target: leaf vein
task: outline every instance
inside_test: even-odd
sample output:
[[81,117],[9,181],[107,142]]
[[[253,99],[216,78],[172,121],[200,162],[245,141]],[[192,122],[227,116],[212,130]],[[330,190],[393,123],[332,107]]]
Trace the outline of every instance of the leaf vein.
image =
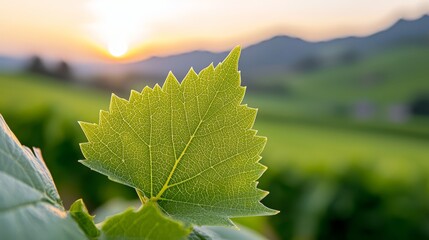
[[200,176],[205,172],[218,166],[242,154],[254,149],[260,146],[256,145],[252,147],[241,152],[235,154],[205,169],[193,176],[181,181],[168,186],[168,188],[172,187],[177,186],[184,183],[189,181]]
[[[206,116],[210,109],[220,90],[216,90],[216,92],[209,105],[203,117],[198,124],[185,147],[179,157],[175,161],[174,165],[168,177],[159,193],[156,195],[155,200],[159,199],[168,187],[168,185],[181,159],[182,159],[193,140],[195,135],[198,131],[199,130],[201,125],[204,121],[205,116]],[[196,108],[199,109],[199,106]],[[198,97],[197,95],[197,99],[198,101]]]

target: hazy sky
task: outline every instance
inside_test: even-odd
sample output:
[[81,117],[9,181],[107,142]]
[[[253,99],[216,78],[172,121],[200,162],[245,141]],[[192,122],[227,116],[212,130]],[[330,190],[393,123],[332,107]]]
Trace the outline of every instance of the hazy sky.
[[412,19],[429,12],[429,0],[262,0],[235,1],[231,0],[159,0],[155,1],[135,0],[44,0],[33,1],[13,0],[0,0],[0,55],[20,55],[39,54],[45,56],[70,60],[125,61],[141,59],[153,55],[162,55],[181,52],[194,49],[225,50],[239,44],[245,46],[275,35],[284,34],[300,37],[309,40],[319,40],[348,35],[366,35],[387,27],[401,17]]

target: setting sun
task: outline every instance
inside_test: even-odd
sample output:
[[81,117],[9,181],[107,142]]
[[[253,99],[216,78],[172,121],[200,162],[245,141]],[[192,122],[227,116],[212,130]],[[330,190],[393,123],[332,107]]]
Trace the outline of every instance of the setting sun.
[[123,57],[127,54],[130,49],[130,46],[141,37],[141,30],[145,28],[141,25],[143,16],[137,10],[142,8],[140,7],[137,1],[132,0],[128,0],[124,2],[112,0],[102,1],[98,0],[89,1],[89,8],[94,15],[95,20],[90,26],[91,29],[95,36],[105,48],[108,53],[116,58]]
[[124,56],[127,52],[128,51],[128,47],[126,43],[125,42],[115,41],[116,42],[112,42],[108,43],[108,51],[112,56],[116,57],[120,57]]
[[174,15],[174,9],[177,9],[174,2],[164,0],[159,2],[132,0],[124,0],[120,1],[114,0],[92,0],[88,2],[87,7],[93,17],[92,21],[88,26],[96,42],[105,49],[107,54],[117,58],[126,58],[135,51],[139,44],[141,45],[145,39],[150,39],[153,32],[153,23],[167,18],[164,16],[170,16]]

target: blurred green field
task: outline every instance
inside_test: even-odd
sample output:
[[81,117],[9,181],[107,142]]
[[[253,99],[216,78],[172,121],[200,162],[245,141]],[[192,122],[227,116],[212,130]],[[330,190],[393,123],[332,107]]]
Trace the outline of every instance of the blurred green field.
[[49,107],[54,111],[58,111],[59,115],[69,117],[73,120],[76,119],[89,121],[93,121],[97,119],[98,113],[101,108],[106,109],[108,106],[109,93],[88,88],[82,85],[69,84],[44,77],[36,75],[24,74],[0,74],[0,82],[1,86],[0,91],[0,106],[1,112],[17,112],[15,113],[36,111],[39,109]]
[[[290,96],[283,97],[252,94],[246,97],[245,102],[260,108],[255,128],[269,139],[261,161],[270,168],[259,184],[272,192],[266,199],[267,205],[282,211],[280,215],[272,217],[246,219],[238,221],[261,232],[272,238],[317,239],[333,232],[324,233],[324,229],[332,229],[330,225],[341,219],[353,228],[370,223],[373,217],[387,224],[382,226],[374,225],[377,229],[387,227],[392,229],[383,234],[355,235],[359,237],[377,237],[396,236],[396,224],[411,224],[394,238],[416,236],[424,236],[419,231],[426,232],[425,225],[429,220],[429,130],[427,120],[417,119],[401,125],[377,121],[363,123],[325,115],[318,105],[313,106],[310,100],[320,101],[321,106],[330,101],[330,87],[340,92],[349,91],[346,84],[341,85],[338,80],[358,73],[360,67],[379,69],[383,67],[398,69],[397,65],[410,53],[404,50],[385,57],[382,65],[375,66],[379,59],[366,62],[367,66],[346,67],[340,71],[327,70],[317,75],[306,75],[306,83],[296,80],[291,84],[308,99],[304,100]],[[48,166],[51,170],[67,207],[75,199],[83,197],[92,210],[113,197],[134,197],[134,192],[126,187],[116,184],[80,165],[77,160],[82,158],[77,144],[85,139],[76,121],[97,121],[99,109],[107,109],[110,95],[106,92],[26,74],[1,74],[0,79],[0,112],[24,145],[41,147]],[[379,99],[376,90],[366,96],[384,105],[389,101],[404,101],[410,97],[406,93],[424,89],[426,83],[418,77],[424,69],[423,63],[409,71],[415,73],[416,84],[405,84],[400,93],[387,89]],[[351,191],[348,196],[344,210],[339,212],[335,209],[343,191]],[[346,103],[351,102],[357,95],[338,94],[339,98]],[[353,223],[354,216],[368,213],[368,220]],[[429,51],[416,53],[422,61],[429,56]],[[397,85],[404,75],[393,74]],[[377,204],[367,205],[366,199],[376,199]],[[323,80],[330,83],[316,85]],[[312,109],[319,109],[320,114],[316,113]],[[311,90],[319,94],[311,95]],[[408,204],[412,200],[416,205]]]
[[[352,127],[344,128],[321,124],[317,120],[313,125],[311,121],[288,121],[287,116],[283,116],[284,110],[277,111],[279,116],[274,120],[270,118],[272,113],[264,108],[273,109],[272,101],[281,104],[279,99],[262,99],[259,103],[257,96],[251,96],[251,101],[261,108],[256,124],[256,127],[261,135],[269,136],[269,141],[264,155],[269,163],[280,167],[293,161],[300,162],[312,161],[316,162],[331,161],[336,162],[346,158],[368,158],[392,160],[407,160],[411,158],[418,162],[426,162],[429,158],[429,151],[427,147],[429,143],[429,139],[398,135],[394,131],[390,134],[385,134],[363,128],[358,128],[359,124],[355,124],[357,129]],[[45,106],[50,106],[62,116],[72,121],[97,121],[99,109],[107,109],[110,97],[109,93],[104,92],[73,85],[65,85],[61,83],[35,76],[18,74],[20,75],[0,75],[0,80],[2,87],[0,91],[0,110],[5,114],[17,112],[30,112]]]
[[[263,94],[256,94],[247,98],[252,104],[260,107],[264,112],[275,113],[286,113],[290,116],[322,117],[350,119],[355,105],[364,102],[371,104],[375,109],[375,115],[369,120],[374,121],[389,122],[387,114],[390,106],[408,104],[421,94],[429,94],[429,70],[427,66],[429,59],[429,45],[415,45],[391,49],[381,54],[376,54],[356,63],[329,67],[316,71],[311,71],[307,73],[290,74],[286,76],[268,76],[263,82],[277,82],[277,85],[283,85],[286,91],[283,95]],[[419,125],[419,127],[427,127],[427,123]]]
[[381,105],[411,101],[415,96],[415,93],[429,90],[428,71],[427,64],[429,61],[429,46],[404,46],[406,47],[392,49],[382,54],[378,54],[370,57],[364,61],[349,65],[345,65],[341,67],[333,67],[312,73],[295,76],[291,81],[287,82],[287,86],[291,89],[291,94],[310,101],[314,100],[319,101],[333,101],[348,104],[360,99],[365,99]]
[[369,159],[369,161],[388,161],[395,162],[402,161],[409,162],[411,158],[414,165],[429,164],[429,140],[425,139],[382,134],[365,131],[358,131],[347,129],[334,129],[327,127],[316,126],[309,124],[285,123],[265,121],[262,117],[257,123],[256,126],[260,134],[268,136],[269,140],[266,147],[264,154],[267,164],[277,167],[287,166],[293,164],[311,165],[317,168],[322,164],[328,165],[339,164],[347,159]]

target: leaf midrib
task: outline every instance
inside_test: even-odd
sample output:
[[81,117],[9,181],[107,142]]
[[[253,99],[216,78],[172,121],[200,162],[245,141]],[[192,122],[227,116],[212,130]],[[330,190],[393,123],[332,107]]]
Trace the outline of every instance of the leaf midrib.
[[[175,163],[169,175],[162,188],[159,192],[153,199],[155,201],[159,200],[162,196],[162,195],[169,187],[169,183],[178,165],[178,164],[185,154],[195,136],[195,135],[200,128],[201,124],[203,123],[206,116],[211,108],[213,103],[217,96],[220,90],[216,90],[216,92],[209,105],[204,115],[200,120],[199,124],[198,124],[185,147],[178,158],[175,161]],[[197,98],[198,100],[198,95]],[[186,113],[186,108],[185,111]]]
[[256,145],[252,147],[243,151],[237,153],[233,155],[228,157],[217,163],[212,165],[209,167],[201,171],[195,175],[181,181],[168,186],[169,187],[177,186],[185,183],[191,180],[200,176],[205,172],[211,170],[209,169],[213,169],[218,166],[246,152],[260,146]]
[[4,208],[0,209],[0,213],[3,213],[15,210],[16,209],[23,208],[28,206],[35,205],[39,203],[43,203],[43,202],[47,203],[51,205],[52,203],[49,201],[45,201],[49,199],[43,198],[40,199],[32,201],[24,202],[16,205],[10,206],[12,207]]
[[[25,185],[32,189],[36,190],[37,192],[42,193],[40,194],[46,197],[41,199],[41,200],[45,199],[49,202],[56,206],[58,205],[57,200],[46,194],[46,189],[40,189],[37,187],[37,183],[33,182],[33,179],[26,170],[20,161],[14,161],[12,162],[16,162],[19,167],[26,176],[29,181],[29,182],[24,181],[24,180],[10,174],[10,173],[3,170],[0,170],[0,172]],[[10,158],[8,159],[13,159],[14,157],[10,152],[3,150],[5,149],[0,149],[0,152],[8,157]],[[39,179],[42,183],[44,181],[40,179]]]
[[10,207],[6,208],[2,208],[0,209],[0,213],[3,212],[9,211],[9,209],[18,208],[18,206],[29,205],[33,203],[42,202],[46,202],[56,207],[62,207],[60,206],[59,206],[55,199],[53,199],[43,191],[39,189],[34,186],[29,185],[29,183],[25,182],[22,180],[16,177],[5,171],[1,170],[0,171],[1,173],[5,175],[10,177],[10,178],[23,184],[39,193],[42,197],[40,199],[29,201]]
[[[31,185],[23,180],[15,177],[4,171],[0,171],[16,179],[32,188],[37,189],[32,180],[32,178],[22,165],[23,164],[19,161],[13,161],[11,162],[16,162],[19,167],[26,176],[30,181]],[[0,148],[0,152],[1,152],[8,157],[10,158],[8,159],[14,159],[14,156],[8,151],[6,151]]]

